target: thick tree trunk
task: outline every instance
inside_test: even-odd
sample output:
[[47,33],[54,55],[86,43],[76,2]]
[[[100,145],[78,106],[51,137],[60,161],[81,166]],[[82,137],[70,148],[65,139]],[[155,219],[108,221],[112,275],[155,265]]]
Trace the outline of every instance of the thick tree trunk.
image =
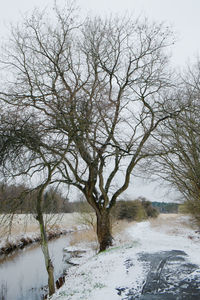
[[110,246],[112,245],[112,241],[113,239],[111,233],[111,225],[109,211],[104,210],[104,211],[96,213],[97,217],[97,235],[100,248],[100,252],[105,250]]

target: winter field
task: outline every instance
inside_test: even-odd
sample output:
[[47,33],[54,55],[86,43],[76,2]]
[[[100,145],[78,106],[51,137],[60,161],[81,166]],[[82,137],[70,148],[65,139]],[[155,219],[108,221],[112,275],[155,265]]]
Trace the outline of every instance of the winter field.
[[[113,224],[113,229],[114,243],[113,247],[102,253],[98,254],[97,249],[97,241],[93,226],[94,216],[90,215],[80,215],[76,213],[53,216],[47,215],[46,220],[50,229],[54,231],[64,230],[74,232],[63,253],[63,259],[67,258],[69,260],[69,252],[71,253],[70,262],[77,266],[72,266],[68,269],[64,285],[63,285],[50,300],[115,300],[119,299],[124,300],[153,300],[162,299],[196,300],[200,299],[200,257],[199,253],[200,243],[200,234],[197,228],[188,216],[172,214],[162,214],[156,219],[137,223],[135,222],[129,223],[122,221]],[[17,243],[23,238],[33,238],[39,235],[39,230],[37,222],[32,215],[19,215],[12,218],[13,226],[8,239],[6,226],[2,226],[1,230],[0,247],[5,246],[6,243]],[[73,255],[73,253],[78,253],[78,255]]]
[[[70,268],[66,277],[65,285],[59,289],[52,299],[55,300],[89,300],[146,299],[200,299],[200,284],[199,280],[200,274],[200,257],[199,253],[200,243],[200,235],[192,225],[189,217],[180,215],[160,215],[157,219],[143,222],[130,224],[124,230],[115,235],[114,247],[102,253],[93,255],[88,258],[90,245],[81,241],[73,247],[68,247],[68,250],[86,249],[87,256],[71,259],[75,263],[80,264]],[[149,280],[159,275],[157,284],[161,285],[152,290],[148,288]],[[188,282],[192,282],[195,280],[195,289],[189,290],[189,286]],[[163,288],[162,284],[163,276],[166,280]],[[178,295],[173,296],[176,292]]]

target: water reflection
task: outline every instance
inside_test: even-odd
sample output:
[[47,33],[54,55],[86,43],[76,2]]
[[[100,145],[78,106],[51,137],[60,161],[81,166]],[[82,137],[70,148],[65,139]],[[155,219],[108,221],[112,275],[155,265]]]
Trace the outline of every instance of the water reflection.
[[0,289],[0,299],[2,300],[6,300],[7,298],[7,284],[4,282],[2,282]]
[[[0,264],[0,300],[39,300],[44,293],[43,287],[47,285],[47,276],[44,261],[43,255],[41,249],[38,245],[33,245],[5,258]],[[64,236],[54,240],[50,241],[49,245],[51,257],[55,270],[55,274],[56,278],[60,276],[63,272],[63,267],[68,269],[68,265],[63,265],[63,248],[69,245],[70,236]]]

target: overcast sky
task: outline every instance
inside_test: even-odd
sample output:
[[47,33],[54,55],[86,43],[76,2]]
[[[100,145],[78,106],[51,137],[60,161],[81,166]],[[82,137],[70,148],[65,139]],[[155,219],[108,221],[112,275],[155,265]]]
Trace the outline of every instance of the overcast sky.
[[[172,62],[175,67],[182,67],[187,63],[193,61],[200,53],[200,4],[200,0],[119,0],[80,0],[76,2],[83,14],[101,14],[118,13],[122,14],[127,12],[133,14],[133,16],[143,15],[148,17],[149,19],[157,21],[163,21],[170,25],[176,33],[177,41],[173,49],[172,56]],[[0,36],[2,37],[6,36],[8,29],[9,22],[16,23],[21,20],[21,15],[31,10],[35,7],[39,7],[43,8],[53,5],[54,0],[1,0],[0,11]],[[162,197],[162,189],[159,188],[155,191],[152,184],[148,185],[139,183],[133,188],[128,189],[133,197],[140,195],[145,196],[153,200],[166,199],[166,196]],[[66,2],[63,0],[59,0],[58,3]]]
[[[166,22],[174,28],[174,30],[177,34],[177,42],[173,50],[173,62],[175,66],[183,66],[190,58],[191,62],[200,52],[200,19],[199,15],[200,11],[200,0],[119,0],[80,0],[76,3],[81,7],[82,12],[87,13],[85,12],[96,14],[122,13],[129,12],[136,16],[141,14],[148,17],[153,20]],[[22,14],[33,9],[35,6],[43,8],[47,6],[52,6],[55,0],[1,0],[0,11],[0,36],[5,35],[7,31],[6,28],[10,21],[14,23],[20,20]],[[58,0],[61,4],[65,0]]]

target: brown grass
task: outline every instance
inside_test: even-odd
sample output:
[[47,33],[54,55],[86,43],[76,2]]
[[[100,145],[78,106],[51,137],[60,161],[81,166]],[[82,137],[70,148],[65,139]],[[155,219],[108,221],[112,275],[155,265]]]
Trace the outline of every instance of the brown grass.
[[[50,230],[57,231],[60,229],[70,230],[69,229],[75,230],[79,229],[79,225],[83,225],[87,228],[84,230],[79,230],[73,233],[70,242],[71,246],[77,245],[81,243],[90,243],[92,248],[97,251],[98,247],[98,244],[96,232],[96,218],[94,218],[94,214],[83,214],[74,213],[70,214],[63,214],[62,218],[58,215],[53,217],[48,215],[44,217],[51,221],[48,227]],[[40,236],[38,223],[35,218],[31,215],[15,215],[12,220],[11,237],[16,236],[20,237],[25,233],[35,233]],[[128,236],[125,234],[120,234],[128,227],[135,223],[133,222],[128,222],[125,220],[119,220],[112,223],[112,234],[115,241],[121,242],[125,242],[128,240]],[[6,232],[6,226],[0,226],[0,234],[6,239],[8,232],[8,227]],[[6,216],[8,221],[8,216]]]
[[[12,236],[20,235],[26,233],[39,233],[39,226],[37,221],[34,217],[33,215],[29,214],[28,215],[22,214],[12,216],[10,215],[0,215],[0,237],[4,237],[8,235],[9,234]],[[72,213],[74,214],[67,214],[59,215],[61,214],[53,215],[45,215],[44,218],[48,225],[47,228],[52,229],[59,228],[57,229],[63,228],[67,230],[70,229],[76,229],[76,217],[77,213]]]
[[130,222],[129,222],[125,220],[117,220],[119,221],[115,221],[113,224],[112,230],[113,236],[114,236],[121,233],[123,231],[127,228],[131,226],[136,223],[136,221]]
[[71,246],[82,243],[82,242],[91,243],[97,242],[97,239],[96,232],[91,229],[87,230],[83,230],[75,232],[72,234],[72,238],[70,240],[70,244]]
[[29,215],[19,214],[21,215],[1,215],[0,218],[0,236],[3,237],[4,237],[9,234],[10,236],[14,236],[19,235],[24,233],[35,232],[39,232],[39,227],[37,223],[37,222],[33,216]]
[[[98,249],[98,242],[96,233],[95,226],[91,226],[88,230],[78,231],[72,234],[72,237],[70,241],[70,245],[72,246],[77,245],[81,243],[90,243],[93,249],[96,250]],[[128,234],[127,236],[126,234],[120,235],[124,230],[135,223],[136,222],[128,222],[124,220],[119,220],[121,221],[114,222],[112,226],[112,234],[114,238],[114,240],[119,240],[119,235],[120,237],[120,242],[126,242],[128,238]],[[79,218],[79,222],[81,220],[86,220],[83,218],[84,219]]]
[[171,235],[177,234],[184,228],[190,228],[194,229],[196,228],[194,223],[190,220],[188,218],[184,218],[184,215],[180,214],[160,214],[157,219],[152,219],[150,220],[151,226],[155,228],[155,229],[162,230],[166,231],[168,234],[173,234]]

